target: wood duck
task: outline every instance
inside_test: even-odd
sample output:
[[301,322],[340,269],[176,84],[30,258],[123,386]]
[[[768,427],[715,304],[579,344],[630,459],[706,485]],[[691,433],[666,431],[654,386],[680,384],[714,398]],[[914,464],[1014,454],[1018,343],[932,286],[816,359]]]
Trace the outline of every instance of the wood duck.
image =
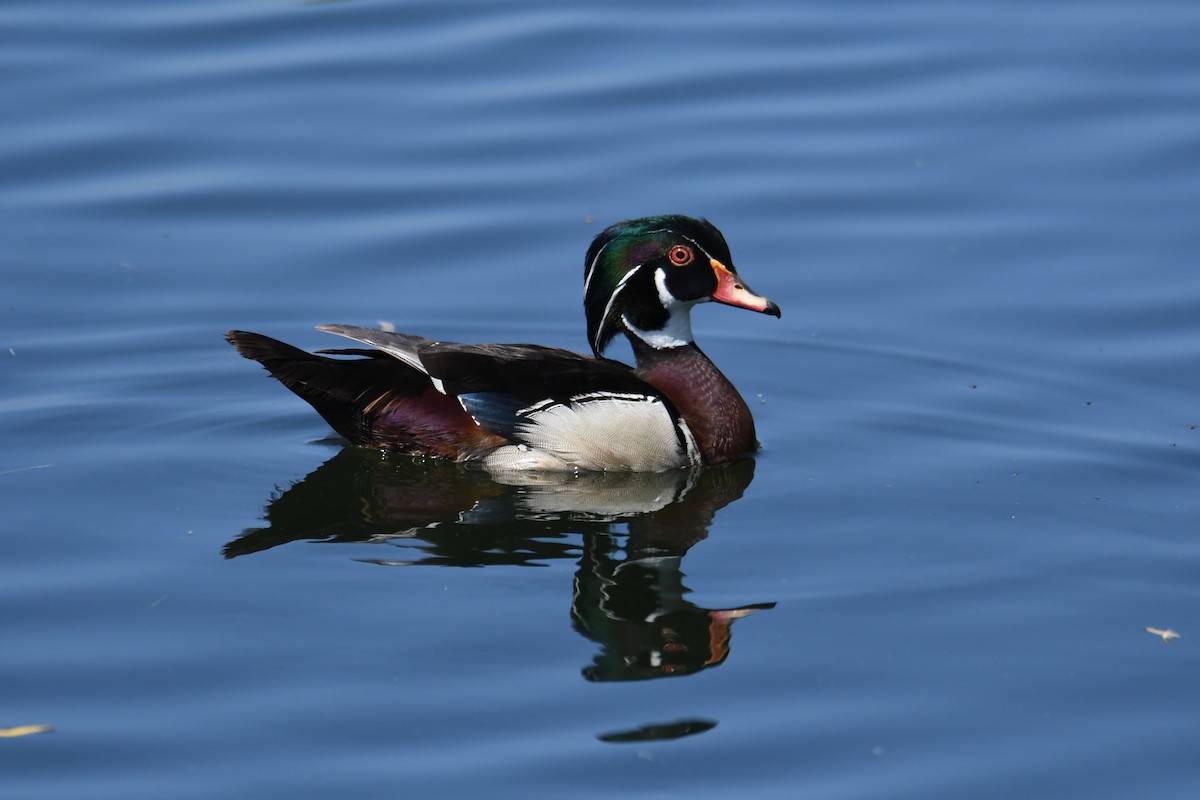
[[[693,342],[690,324],[691,307],[709,300],[780,317],[778,305],[752,292],[736,273],[724,236],[709,222],[673,214],[619,222],[595,237],[585,258],[584,301],[592,357],[557,348],[525,344],[461,344],[348,325],[322,325],[317,328],[371,346],[308,352],[259,334],[232,330],[225,335],[244,357],[260,362],[271,375],[314,407],[336,431],[355,445],[479,463],[496,472],[533,470],[556,471],[595,470],[650,472],[733,461],[749,455],[758,447],[751,413],[737,390]],[[636,368],[602,356],[605,348],[617,334],[625,334],[633,348]]]

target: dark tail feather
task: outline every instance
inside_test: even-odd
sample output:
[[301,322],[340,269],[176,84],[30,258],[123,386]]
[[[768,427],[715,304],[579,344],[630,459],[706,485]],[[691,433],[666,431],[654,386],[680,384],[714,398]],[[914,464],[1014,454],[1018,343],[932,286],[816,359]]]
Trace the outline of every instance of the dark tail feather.
[[398,360],[382,354],[358,352],[371,357],[350,359],[328,357],[311,353],[260,334],[236,330],[225,333],[225,338],[245,357],[259,363],[277,380],[312,406],[336,432],[355,444],[379,446],[379,432],[373,426],[376,414],[371,411],[393,401],[418,396],[433,388],[428,376]]

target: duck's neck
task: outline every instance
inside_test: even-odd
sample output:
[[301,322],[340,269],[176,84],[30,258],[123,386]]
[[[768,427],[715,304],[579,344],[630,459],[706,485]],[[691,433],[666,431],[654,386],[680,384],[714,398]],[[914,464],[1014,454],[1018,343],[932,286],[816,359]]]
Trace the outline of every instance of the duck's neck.
[[694,343],[689,341],[672,347],[657,348],[635,336],[629,338],[637,362],[636,373],[666,396],[676,407],[687,423],[695,439],[704,463],[709,464],[726,462],[745,457],[757,448],[753,419],[745,402],[735,388]]

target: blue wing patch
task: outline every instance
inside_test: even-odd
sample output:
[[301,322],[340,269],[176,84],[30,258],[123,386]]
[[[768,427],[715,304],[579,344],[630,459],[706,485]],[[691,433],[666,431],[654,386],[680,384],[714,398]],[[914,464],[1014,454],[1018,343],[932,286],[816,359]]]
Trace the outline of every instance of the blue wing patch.
[[519,419],[517,412],[529,404],[508,392],[477,392],[459,395],[457,399],[470,416],[483,428],[511,440],[516,438],[515,427]]

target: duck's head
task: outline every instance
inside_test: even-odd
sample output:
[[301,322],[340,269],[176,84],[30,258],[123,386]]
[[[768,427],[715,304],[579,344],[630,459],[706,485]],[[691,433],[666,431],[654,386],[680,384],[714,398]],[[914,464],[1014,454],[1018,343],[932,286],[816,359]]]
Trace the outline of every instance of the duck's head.
[[590,346],[598,357],[616,333],[624,332],[659,350],[691,343],[690,310],[697,303],[714,301],[780,317],[780,307],[764,297],[754,294],[738,275],[722,233],[708,221],[679,215],[665,215],[625,221],[612,225],[595,238],[586,255],[584,301]]

